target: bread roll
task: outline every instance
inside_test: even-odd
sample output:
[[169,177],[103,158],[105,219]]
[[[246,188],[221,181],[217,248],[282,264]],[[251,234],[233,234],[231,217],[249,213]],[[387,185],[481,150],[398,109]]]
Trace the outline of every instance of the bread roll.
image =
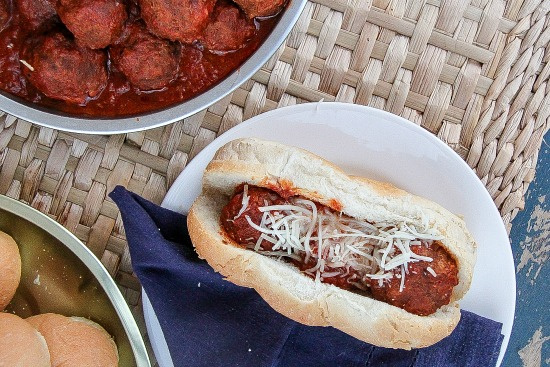
[[114,367],[118,366],[118,354],[116,344],[108,333],[98,324],[85,318],[77,317],[68,317],[52,313],[46,313],[33,316],[25,319],[43,335],[49,348],[51,356],[51,365],[57,367],[93,367],[97,366],[108,367]]
[[8,313],[0,312],[0,366],[13,367],[50,367],[50,356],[46,342],[43,336],[32,326],[26,321],[18,316]]
[[[254,288],[275,310],[300,323],[318,326],[333,326],[359,339],[378,346],[407,349],[431,345],[450,334],[459,321],[460,315],[457,301],[462,298],[470,286],[476,255],[476,245],[463,220],[437,204],[399,189],[387,183],[349,176],[331,163],[305,150],[259,139],[248,138],[232,141],[219,149],[205,171],[202,192],[191,208],[188,217],[189,233],[198,254],[230,281],[239,285]],[[359,293],[341,289],[333,285],[318,282],[302,273],[296,266],[273,257],[265,256],[237,244],[228,237],[220,225],[220,213],[231,197],[236,187],[243,183],[271,189],[283,194],[297,195],[337,210],[344,215],[372,223],[407,223],[418,228],[428,226],[430,232],[442,237],[439,242],[456,262],[458,270],[458,284],[453,288],[450,303],[439,308],[435,313],[425,316],[415,315],[400,308]]]
[[1,231],[0,232],[0,267],[1,271],[0,282],[0,311],[4,309],[9,303],[13,297],[19,284],[21,276],[21,260],[18,246],[11,236]]

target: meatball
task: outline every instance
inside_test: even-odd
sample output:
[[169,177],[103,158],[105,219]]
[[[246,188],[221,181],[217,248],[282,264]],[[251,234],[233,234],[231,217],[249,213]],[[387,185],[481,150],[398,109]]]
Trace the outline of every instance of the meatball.
[[8,24],[11,18],[11,12],[10,5],[7,0],[0,0],[0,31],[2,31]]
[[141,8],[141,15],[147,26],[150,31],[160,37],[174,41],[180,41],[184,43],[191,43],[200,38],[204,29],[207,25],[216,2],[216,0],[139,0]]
[[236,50],[240,48],[254,35],[256,28],[254,21],[246,18],[237,7],[220,1],[214,10],[213,17],[213,21],[209,23],[204,32],[203,41],[206,48],[212,51],[224,52]]
[[[394,269],[394,277],[380,285],[379,280],[371,279],[370,284],[371,291],[374,298],[404,309],[411,313],[423,316],[432,314],[440,307],[449,303],[453,288],[458,284],[458,272],[456,262],[442,246],[437,241],[428,246],[424,245],[412,246],[411,250],[418,255],[430,257],[434,260],[430,262],[425,261],[413,262],[408,263],[408,274],[405,275],[404,288],[400,291],[401,279],[395,276],[401,274],[400,267]],[[429,271],[428,266],[434,272],[435,276]]]
[[99,49],[104,48],[115,42],[122,32],[127,15],[124,4],[118,0],[60,0],[58,4],[58,12],[61,19],[65,25],[73,34],[77,43],[81,46],[93,49]]
[[[359,279],[356,275],[352,274],[351,276],[347,276],[342,272],[338,275],[329,277],[325,277],[321,278],[323,283],[330,284],[334,285],[342,289],[347,290],[353,290],[358,287],[349,282],[353,280],[358,281]],[[327,272],[337,270],[342,270],[340,269],[335,269],[328,267],[324,270]],[[315,274],[312,274],[311,277],[315,277]],[[305,273],[308,274],[310,273]]]
[[[247,192],[249,199],[245,210],[241,214],[240,211],[243,206],[243,191],[237,193],[223,209],[221,216],[221,221],[222,225],[229,237],[239,244],[254,247],[260,237],[261,233],[250,225],[246,219],[247,215],[253,223],[260,224],[263,214],[258,208],[268,205],[273,205],[284,204],[285,200],[273,191],[255,186],[249,186]],[[262,249],[268,251],[272,250],[273,244],[268,241],[263,241],[261,245]]]
[[166,40],[161,39],[149,33],[143,26],[137,24],[133,24],[127,27],[127,38],[119,45],[111,47],[110,55],[114,64],[127,78],[133,85],[142,90],[153,90],[163,88],[176,78],[178,71],[180,56],[179,48],[174,44]]
[[106,56],[104,52],[80,47],[66,38],[59,32],[36,39],[34,44],[29,45],[28,50],[24,52],[26,60],[20,60],[24,65],[23,70],[30,83],[47,96],[51,98],[84,105],[91,99],[97,98],[107,84]]
[[233,0],[246,13],[249,18],[260,17],[264,17],[273,16],[279,13],[284,6],[287,0],[275,0],[271,1],[259,0]]
[[[358,285],[361,281],[361,277],[359,272],[353,268],[341,267],[331,267],[329,262],[325,264],[323,272],[320,273],[322,283],[331,284],[345,290],[354,290],[361,289]],[[317,263],[317,258],[309,258],[307,263],[303,257],[301,261],[294,261],[294,264],[305,274],[313,278],[317,276],[316,272],[306,272],[306,271],[315,267]],[[312,252],[315,253],[319,247],[316,246],[312,246]],[[305,253],[301,253],[304,257]],[[326,260],[326,256],[322,257]]]
[[56,0],[15,0],[15,3],[19,10],[21,18],[20,23],[29,30],[34,31],[44,31],[50,28],[57,22],[57,15],[55,7]]

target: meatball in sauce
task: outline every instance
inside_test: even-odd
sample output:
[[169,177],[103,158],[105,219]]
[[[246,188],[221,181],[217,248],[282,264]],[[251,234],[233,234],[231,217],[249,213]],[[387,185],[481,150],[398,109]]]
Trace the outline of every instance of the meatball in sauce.
[[117,0],[60,0],[57,8],[60,18],[65,25],[73,34],[76,40],[79,45],[93,49],[99,49],[104,48],[115,42],[122,32],[127,15],[125,7],[123,3]]
[[392,278],[381,282],[375,279],[370,280],[371,291],[374,298],[404,309],[411,313],[424,316],[432,314],[441,306],[449,303],[453,289],[458,283],[458,273],[456,262],[442,246],[437,241],[428,246],[424,245],[411,246],[411,251],[418,255],[433,258],[430,262],[422,261],[409,263],[403,289],[401,289],[401,272],[399,268],[395,269]]
[[205,29],[203,39],[203,43],[208,50],[215,52],[227,52],[234,51],[245,46],[248,40],[252,38],[256,31],[256,26],[253,20],[247,19],[239,8],[231,4],[221,2],[216,5],[213,13],[212,20]]
[[[450,302],[454,287],[459,283],[457,262],[438,240],[416,240],[407,245],[414,254],[404,263],[383,271],[382,277],[372,273],[381,269],[375,251],[383,250],[387,241],[369,242],[364,239],[368,237],[381,238],[388,229],[387,225],[376,226],[368,222],[364,225],[357,220],[335,211],[324,205],[303,199],[299,196],[282,197],[276,191],[256,186],[238,185],[234,195],[221,212],[220,223],[227,237],[238,245],[290,263],[300,269],[302,273],[323,283],[334,285],[342,289],[364,294],[417,315],[429,315]],[[403,253],[398,249],[388,248],[388,258],[396,259]],[[317,209],[310,212],[312,206]]]
[[185,43],[192,43],[200,38],[201,34],[207,25],[217,0],[139,0],[139,4],[141,9],[141,15],[147,26],[150,31],[160,37],[173,41],[179,41]]
[[[261,235],[259,231],[250,226],[247,217],[254,223],[260,223],[262,219],[263,213],[259,208],[265,206],[282,204],[286,201],[273,191],[258,187],[248,187],[246,194],[248,201],[243,203],[244,190],[241,189],[222,210],[221,221],[228,235],[237,243],[254,247]],[[273,244],[268,241],[263,241],[261,245],[262,249],[268,251],[272,249]],[[241,208],[246,207],[243,212]]]
[[163,88],[177,77],[180,57],[180,49],[178,45],[166,40],[161,39],[148,32],[142,24],[136,23],[128,26],[124,40],[118,45],[111,48],[110,53],[112,62],[127,78],[134,86],[142,90],[155,90]]
[[288,0],[275,0],[271,1],[257,0],[235,0],[235,3],[242,8],[249,18],[260,17],[266,17],[273,16],[279,13],[282,9],[287,1]]
[[21,17],[20,22],[23,27],[31,31],[46,31],[56,24],[58,20],[57,13],[55,8],[56,0],[15,0],[14,2],[18,9]]
[[[249,18],[232,0],[0,0],[0,91],[10,94],[42,107],[77,116],[113,118],[124,118],[169,108],[195,97],[212,87],[237,70],[260,46],[277,24],[278,17],[258,19]],[[71,45],[67,48],[51,46],[52,40],[60,38]],[[141,24],[139,31],[130,32],[132,24]],[[78,54],[76,59],[55,61],[56,56],[65,59]],[[55,63],[71,65],[56,70]],[[96,79],[84,80],[84,74]],[[46,45],[41,45],[42,40],[48,40]],[[108,83],[103,88],[106,74]],[[90,57],[95,60],[82,62]]]
[[53,33],[36,39],[31,42],[24,53],[25,59],[21,61],[25,66],[23,70],[30,83],[47,96],[51,98],[75,103],[84,106],[89,100],[97,97],[107,84],[106,55],[103,51],[93,50],[81,47],[60,33]]

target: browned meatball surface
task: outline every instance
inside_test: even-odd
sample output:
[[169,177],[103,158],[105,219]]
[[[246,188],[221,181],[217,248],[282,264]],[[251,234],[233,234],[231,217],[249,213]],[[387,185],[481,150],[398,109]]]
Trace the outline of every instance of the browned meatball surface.
[[[333,267],[330,262],[325,263],[323,272],[320,273],[320,280],[324,283],[331,284],[345,290],[357,290],[358,288],[357,284],[361,282],[361,276],[359,272],[352,268],[342,267]],[[306,263],[305,258],[300,261],[294,261],[294,264],[305,274],[312,278],[316,278],[316,271],[307,271],[317,266],[317,259],[310,257]],[[318,245],[314,245],[311,247],[312,253],[316,253],[318,250]],[[305,253],[301,253],[302,256],[305,256]],[[321,258],[326,259],[326,255]]]
[[[243,212],[239,214],[242,207],[243,195],[242,190],[234,196],[227,205],[223,208],[221,216],[221,223],[227,234],[235,241],[239,244],[254,247],[260,237],[261,233],[250,225],[246,217],[248,216],[252,222],[259,225],[264,214],[258,208],[268,205],[282,204],[286,201],[273,191],[255,186],[249,186],[247,193],[249,197],[248,204]],[[272,249],[273,243],[264,240],[261,245],[262,249],[268,251]]]
[[258,17],[264,17],[273,16],[279,13],[285,4],[287,0],[275,0],[271,1],[259,0],[234,0],[235,3],[240,6],[247,16],[251,18]]
[[107,84],[106,56],[103,51],[98,51],[80,47],[59,33],[55,33],[40,38],[30,45],[28,51],[24,53],[27,66],[23,67],[24,73],[32,85],[49,97],[55,99],[76,103],[84,106],[89,100],[97,97]]
[[[408,263],[408,273],[405,277],[404,288],[400,291],[401,279],[396,276],[401,274],[400,268],[395,269],[393,278],[388,281],[384,281],[381,287],[378,280],[370,280],[371,291],[374,298],[402,308],[411,313],[423,316],[432,314],[440,307],[449,303],[453,288],[458,284],[458,272],[456,262],[437,241],[428,246],[423,245],[411,246],[411,250],[416,254],[433,258],[432,262],[422,261]],[[436,275],[435,277],[426,269],[430,266]]]
[[57,15],[55,7],[56,0],[15,0],[15,3],[19,10],[21,18],[21,25],[26,28],[33,31],[41,31],[46,30],[56,23],[57,19]]
[[200,38],[208,22],[216,2],[216,0],[139,0],[141,11],[141,15],[147,26],[150,31],[160,37],[173,41],[180,41],[184,43],[191,43]]
[[147,31],[144,26],[137,24],[132,24],[127,28],[128,33],[127,38],[118,46],[112,47],[110,52],[113,63],[127,78],[132,84],[142,90],[153,90],[160,89],[168,85],[177,76],[180,57],[180,50],[176,45],[166,40],[160,39]]
[[8,1],[9,0],[0,0],[0,31],[2,31],[8,24],[11,18],[11,7]]
[[206,48],[212,51],[224,52],[233,51],[242,48],[253,35],[256,31],[256,27],[254,21],[246,18],[239,8],[229,3],[222,2],[218,2],[214,10],[212,20],[208,25],[204,32],[203,42]]
[[122,32],[127,15],[125,5],[121,2],[117,0],[60,0],[58,4],[58,12],[61,19],[65,25],[73,34],[76,40],[79,45],[93,49],[99,49],[104,48],[115,42]]

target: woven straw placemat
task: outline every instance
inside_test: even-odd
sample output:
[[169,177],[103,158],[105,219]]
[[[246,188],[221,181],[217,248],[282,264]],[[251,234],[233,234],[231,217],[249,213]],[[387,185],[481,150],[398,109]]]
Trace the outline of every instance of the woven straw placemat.
[[248,81],[233,93],[206,110],[168,126],[147,131],[111,136],[80,135],[39,127],[7,115],[0,118],[0,192],[29,204],[54,218],[78,236],[101,260],[119,284],[130,305],[139,305],[140,287],[132,272],[121,219],[114,203],[106,196],[116,184],[120,184],[159,204],[168,189],[189,160],[220,133],[255,115],[281,106],[310,101],[341,101],[372,106],[400,115],[428,129],[459,153],[475,171],[490,192],[507,226],[524,204],[524,195],[534,176],[538,153],[544,133],[548,130],[550,110],[550,0],[532,0],[313,0],[308,3],[289,37],[270,60]]

